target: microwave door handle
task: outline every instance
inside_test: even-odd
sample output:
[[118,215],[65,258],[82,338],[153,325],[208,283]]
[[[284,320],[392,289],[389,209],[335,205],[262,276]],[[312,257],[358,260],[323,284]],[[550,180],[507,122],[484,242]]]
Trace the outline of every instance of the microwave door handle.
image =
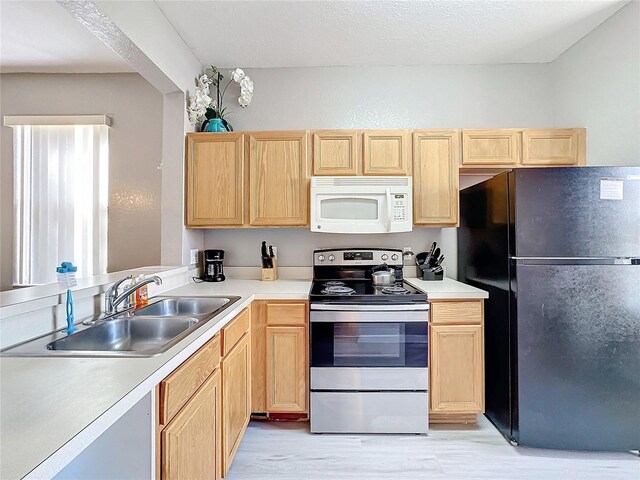
[[391,193],[389,188],[384,189],[386,193],[387,209],[387,232],[391,232],[392,213],[393,215],[391,197]]

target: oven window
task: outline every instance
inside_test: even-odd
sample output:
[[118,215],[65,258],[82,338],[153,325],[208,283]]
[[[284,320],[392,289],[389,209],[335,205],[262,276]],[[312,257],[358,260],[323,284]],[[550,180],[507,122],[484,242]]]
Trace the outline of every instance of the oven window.
[[374,220],[378,219],[378,200],[369,198],[347,197],[341,198],[332,198],[320,200],[320,214],[322,219],[353,220]]
[[345,323],[341,322],[331,323],[320,322],[311,324],[311,367],[426,367],[428,350],[427,337],[427,322],[395,323],[380,322],[362,323]]

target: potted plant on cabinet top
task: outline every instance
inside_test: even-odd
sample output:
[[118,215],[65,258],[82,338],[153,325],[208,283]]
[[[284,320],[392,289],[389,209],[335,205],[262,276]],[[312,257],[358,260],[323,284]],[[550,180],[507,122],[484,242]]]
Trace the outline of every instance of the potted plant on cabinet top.
[[[227,107],[223,107],[224,96],[230,84],[235,83],[240,85],[239,105],[243,108],[249,106],[252,100],[254,86],[252,80],[239,67],[230,72],[230,78],[225,86],[221,88],[224,78],[218,67],[211,65],[211,75],[205,73],[195,78],[196,88],[194,94],[189,97],[187,108],[189,119],[192,125],[201,125],[200,131],[216,132],[221,131],[233,131],[233,127],[224,119],[228,112]],[[215,100],[210,95],[210,85],[215,86]]]

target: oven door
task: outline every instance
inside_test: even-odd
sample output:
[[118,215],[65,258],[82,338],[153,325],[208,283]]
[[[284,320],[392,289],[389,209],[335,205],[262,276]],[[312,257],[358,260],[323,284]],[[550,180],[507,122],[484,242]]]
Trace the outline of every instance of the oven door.
[[428,324],[426,311],[315,311],[310,312],[310,367],[335,367],[418,368],[428,368]]

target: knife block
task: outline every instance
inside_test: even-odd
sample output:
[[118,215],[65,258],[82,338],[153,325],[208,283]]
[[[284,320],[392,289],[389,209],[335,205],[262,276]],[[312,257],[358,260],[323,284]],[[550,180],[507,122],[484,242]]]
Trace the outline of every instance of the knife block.
[[273,268],[262,268],[261,273],[261,280],[264,281],[273,281],[277,280],[278,276],[277,269],[277,261],[274,257],[273,260]]

